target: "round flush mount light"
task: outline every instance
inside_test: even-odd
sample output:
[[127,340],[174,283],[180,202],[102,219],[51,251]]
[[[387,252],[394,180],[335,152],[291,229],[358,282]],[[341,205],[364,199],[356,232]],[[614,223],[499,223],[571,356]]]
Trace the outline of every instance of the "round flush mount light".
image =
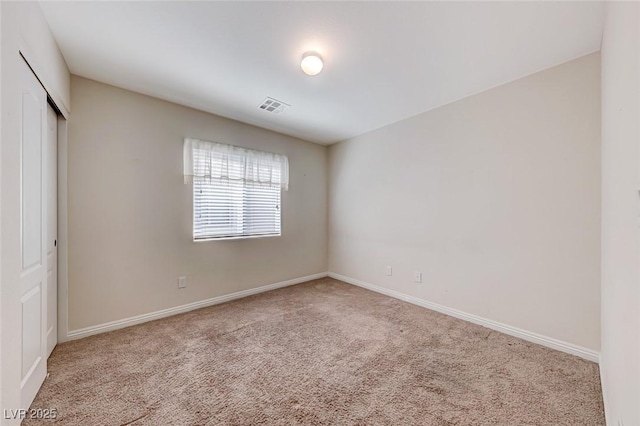
[[301,63],[301,68],[304,73],[311,76],[315,76],[321,72],[323,68],[323,62],[321,57],[318,53],[314,52],[308,52],[303,55]]

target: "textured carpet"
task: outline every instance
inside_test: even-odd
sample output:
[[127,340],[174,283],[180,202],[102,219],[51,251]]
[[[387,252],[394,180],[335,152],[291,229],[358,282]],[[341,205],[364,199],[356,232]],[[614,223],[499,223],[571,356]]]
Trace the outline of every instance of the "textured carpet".
[[[604,425],[598,365],[584,360],[328,278],[326,278],[116,331],[58,345],[49,361],[50,375],[30,408],[57,408],[57,424],[84,425],[298,425]],[[23,424],[41,424],[47,421],[26,420]]]

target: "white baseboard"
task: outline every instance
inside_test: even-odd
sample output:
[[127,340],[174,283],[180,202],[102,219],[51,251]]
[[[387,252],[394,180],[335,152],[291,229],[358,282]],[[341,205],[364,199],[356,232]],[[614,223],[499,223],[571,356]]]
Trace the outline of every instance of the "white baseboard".
[[583,358],[598,363],[599,361],[599,353],[589,349],[491,320],[467,313],[399,292],[335,273],[330,272],[316,274],[258,287],[166,309],[71,331],[67,333],[65,341],[78,339],[174,315],[205,307],[223,303],[256,294],[329,276],[335,279],[370,290],[432,310],[495,330],[534,343],[538,344]]
[[598,363],[599,361],[599,352],[552,338],[504,324],[451,308],[412,296],[335,273],[329,272],[328,275],[332,278],[389,296],[398,299],[429,309],[476,324],[534,343],[567,353]]
[[97,334],[115,330],[170,316],[218,304],[272,290],[305,282],[326,277],[329,274],[325,272],[316,274],[254,288],[212,298],[183,305],[123,319],[71,331],[67,333],[67,340],[73,340],[82,338]]

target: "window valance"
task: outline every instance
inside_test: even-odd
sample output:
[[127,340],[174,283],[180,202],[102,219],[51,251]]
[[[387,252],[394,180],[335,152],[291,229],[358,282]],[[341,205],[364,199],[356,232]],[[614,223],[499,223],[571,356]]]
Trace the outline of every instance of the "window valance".
[[184,180],[185,184],[192,183],[199,178],[207,181],[214,180],[240,180],[245,182],[277,187],[288,190],[289,178],[289,168],[287,156],[218,143],[185,138],[183,151],[184,171]]

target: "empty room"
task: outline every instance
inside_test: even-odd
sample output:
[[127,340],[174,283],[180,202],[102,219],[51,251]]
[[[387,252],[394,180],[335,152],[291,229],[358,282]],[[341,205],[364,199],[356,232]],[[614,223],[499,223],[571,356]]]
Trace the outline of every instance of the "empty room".
[[640,3],[608,1],[400,2],[348,1],[0,1],[0,425],[505,425],[640,426]]

